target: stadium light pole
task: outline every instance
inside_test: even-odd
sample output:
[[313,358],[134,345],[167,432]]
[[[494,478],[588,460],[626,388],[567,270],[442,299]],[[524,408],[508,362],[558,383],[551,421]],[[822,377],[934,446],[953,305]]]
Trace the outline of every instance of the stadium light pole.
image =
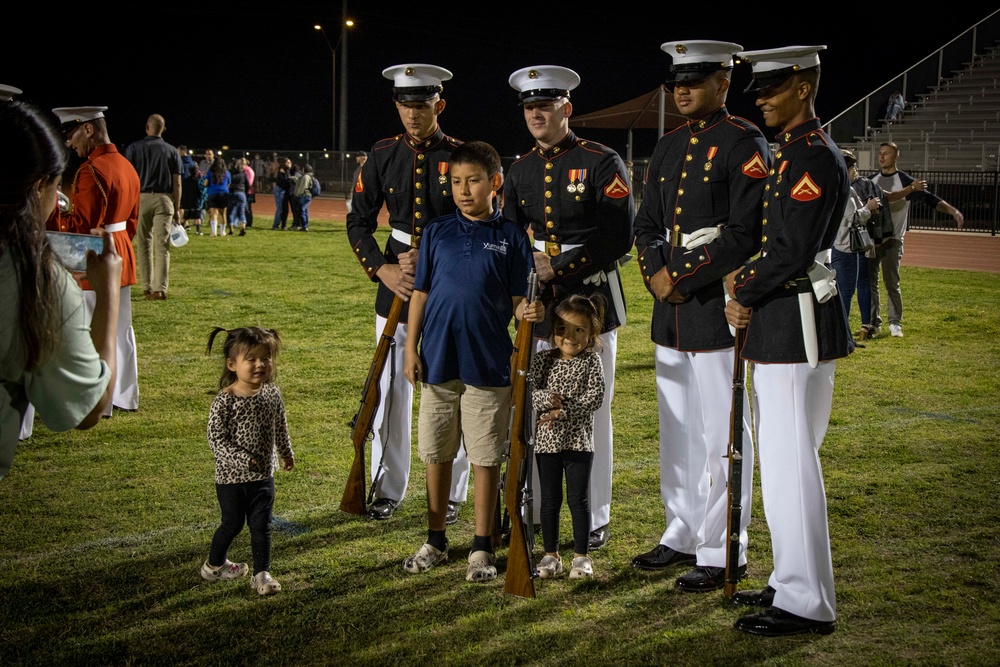
[[337,134],[337,90],[336,86],[337,80],[337,63],[336,46],[332,45],[329,40],[322,25],[316,23],[313,28],[320,32],[331,53],[332,59],[332,103],[331,112],[332,116],[331,139],[331,150],[336,150],[337,144],[336,138]]
[[347,9],[347,0],[342,0],[341,34],[337,44],[342,44],[342,50],[340,62],[340,82],[341,86],[340,95],[339,141],[338,149],[342,155],[346,153],[347,147],[348,109],[347,103],[348,87],[348,50],[347,29],[355,25],[353,20],[348,18]]
[[332,45],[321,23],[314,25],[314,29],[320,32],[331,53],[332,59],[332,104],[331,111],[332,117],[331,140],[330,150],[338,150],[337,135],[337,50],[343,43],[343,54],[341,60],[341,83],[342,87],[341,98],[341,133],[340,150],[343,151],[346,140],[346,116],[347,112],[346,101],[347,88],[346,83],[346,28],[354,25],[353,21],[345,18],[342,27],[341,34],[336,43]]

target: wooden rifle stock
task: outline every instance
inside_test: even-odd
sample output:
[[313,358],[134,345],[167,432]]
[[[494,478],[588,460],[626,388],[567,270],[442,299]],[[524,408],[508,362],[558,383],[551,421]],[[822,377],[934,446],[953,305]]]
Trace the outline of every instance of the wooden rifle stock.
[[727,555],[725,569],[724,595],[731,599],[735,593],[739,579],[738,570],[739,566],[741,522],[742,516],[743,437],[743,407],[745,387],[745,364],[740,356],[746,334],[746,328],[736,329],[735,337],[733,377],[729,451],[727,537]]
[[[523,319],[518,323],[512,357],[511,375],[512,391],[512,413],[508,459],[504,485],[504,504],[510,523],[510,535],[504,591],[522,597],[535,597],[533,579],[536,575],[532,555],[527,542],[522,511],[525,485],[529,482],[527,475],[530,454],[526,442],[526,415],[531,398],[527,392],[527,376],[531,357],[533,323]],[[537,288],[537,277],[533,269],[529,275],[527,303],[534,301]]]
[[[340,505],[341,510],[349,514],[364,515],[366,508],[365,488],[366,484],[365,457],[365,444],[373,434],[373,422],[381,400],[380,382],[388,357],[393,346],[394,336],[405,302],[397,294],[394,298],[376,349],[361,395],[361,401],[359,409],[348,424],[351,429],[354,449],[354,457]],[[412,249],[419,246],[419,237],[413,237]]]

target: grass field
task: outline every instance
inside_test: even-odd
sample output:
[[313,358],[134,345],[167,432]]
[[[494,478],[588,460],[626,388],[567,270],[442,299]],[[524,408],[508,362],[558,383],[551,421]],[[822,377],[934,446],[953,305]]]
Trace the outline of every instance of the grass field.
[[[173,253],[168,301],[147,303],[134,288],[134,326],[139,348],[140,410],[120,413],[89,431],[53,434],[37,420],[32,439],[22,442],[10,475],[0,483],[4,519],[0,528],[0,665],[507,665],[1000,665],[1000,466],[999,462],[1000,274],[903,268],[905,338],[875,339],[837,365],[833,415],[821,455],[824,468],[838,603],[838,629],[833,635],[767,639],[746,636],[731,627],[743,611],[730,607],[722,593],[684,594],[673,588],[680,569],[652,575],[631,569],[630,558],[656,545],[664,520],[658,489],[657,413],[649,325],[651,303],[633,263],[624,270],[630,320],[620,333],[615,400],[615,482],[609,545],[593,554],[596,576],[592,581],[537,580],[534,600],[505,596],[502,577],[486,586],[464,583],[465,560],[472,535],[471,506],[449,530],[452,561],[421,576],[405,574],[399,564],[422,543],[426,530],[423,465],[415,457],[408,496],[393,521],[374,523],[338,511],[353,452],[348,429],[374,349],[373,288],[352,256],[342,221],[318,220],[307,234],[252,228],[245,237],[196,237]],[[277,473],[272,574],[284,585],[281,594],[263,600],[243,581],[208,584],[197,575],[219,517],[205,425],[223,362],[218,353],[206,357],[205,342],[212,328],[253,324],[277,328],[285,342],[277,366],[296,456],[295,471]],[[756,480],[746,588],[764,586],[771,567],[770,543]],[[232,560],[250,560],[246,530],[230,549]],[[562,524],[565,541],[570,539],[568,511]]]

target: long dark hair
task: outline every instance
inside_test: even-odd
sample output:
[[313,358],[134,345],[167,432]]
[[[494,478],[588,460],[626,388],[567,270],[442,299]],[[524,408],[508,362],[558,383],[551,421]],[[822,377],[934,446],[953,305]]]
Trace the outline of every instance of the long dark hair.
[[224,158],[220,157],[216,157],[210,168],[210,172],[212,176],[212,179],[215,184],[222,184],[225,179],[225,173],[228,171],[227,164]]
[[29,103],[16,100],[0,101],[0,146],[4,147],[5,159],[0,160],[0,255],[8,255],[13,262],[17,275],[19,298],[19,326],[25,353],[25,369],[29,371],[43,363],[57,346],[60,339],[62,291],[55,259],[45,233],[45,220],[41,220],[43,208],[36,185],[40,179],[50,183],[61,176],[66,167],[68,156],[64,138],[51,115]]
[[[226,340],[223,349],[225,361],[231,360],[235,361],[241,352],[245,352],[257,346],[265,346],[270,352],[272,359],[276,359],[280,348],[280,337],[276,330],[250,326],[228,330],[220,327],[215,327],[208,337],[207,354],[211,353],[214,340],[219,333],[227,333]],[[228,368],[228,364],[224,364],[219,384],[220,390],[234,383],[237,379],[236,373]],[[276,369],[272,374],[271,379],[276,378]]]

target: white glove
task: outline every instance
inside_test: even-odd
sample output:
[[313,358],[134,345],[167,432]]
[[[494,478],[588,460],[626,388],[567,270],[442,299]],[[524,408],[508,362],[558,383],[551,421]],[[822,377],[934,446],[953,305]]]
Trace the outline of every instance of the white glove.
[[835,277],[837,272],[816,261],[813,264],[807,271],[807,275],[811,282],[814,294],[819,303],[824,303],[834,296],[838,293]]
[[720,236],[720,232],[718,227],[707,227],[695,231],[690,236],[684,248],[690,250],[709,243]]

